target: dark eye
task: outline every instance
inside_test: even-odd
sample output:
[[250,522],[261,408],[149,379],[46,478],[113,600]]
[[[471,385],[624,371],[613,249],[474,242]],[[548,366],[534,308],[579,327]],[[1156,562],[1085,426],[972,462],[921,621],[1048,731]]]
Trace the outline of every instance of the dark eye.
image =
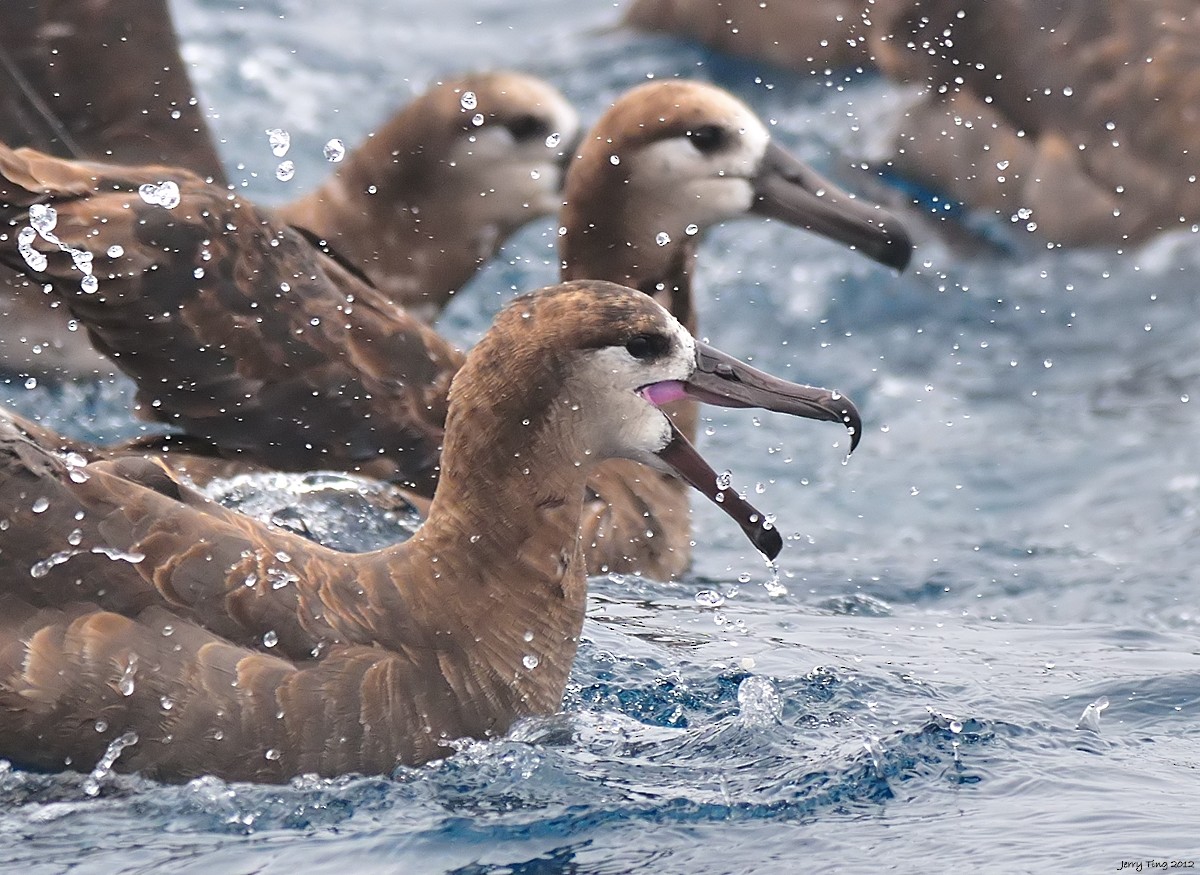
[[668,338],[660,334],[638,334],[630,338],[625,344],[625,348],[633,358],[640,360],[649,360],[660,357],[668,350],[670,343]]
[[722,148],[726,141],[726,132],[717,125],[704,125],[692,130],[688,131],[688,137],[695,148],[703,154],[710,154]]
[[521,115],[509,122],[507,126],[514,139],[520,141],[536,138],[543,139],[549,134],[549,127],[543,119],[533,115]]

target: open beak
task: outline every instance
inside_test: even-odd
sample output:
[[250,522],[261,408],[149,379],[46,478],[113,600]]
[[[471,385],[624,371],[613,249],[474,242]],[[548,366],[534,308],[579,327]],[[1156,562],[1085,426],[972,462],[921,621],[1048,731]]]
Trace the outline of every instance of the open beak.
[[[649,385],[640,390],[643,397],[657,405],[687,397],[718,406],[739,408],[754,407],[808,418],[844,423],[851,433],[851,453],[861,437],[861,417],[848,398],[830,390],[788,382],[758,370],[697,340],[697,363],[695,371],[686,381],[671,381]],[[773,560],[782,548],[782,538],[777,529],[769,525],[763,515],[730,488],[719,485],[717,475],[672,423],[672,439],[657,455],[679,476],[719,506],[737,522],[758,550]]]
[[750,211],[757,214],[777,219],[849,245],[876,261],[902,271],[909,262],[912,251],[912,240],[897,219],[878,206],[851,196],[775,144],[770,142],[753,182],[756,200]]

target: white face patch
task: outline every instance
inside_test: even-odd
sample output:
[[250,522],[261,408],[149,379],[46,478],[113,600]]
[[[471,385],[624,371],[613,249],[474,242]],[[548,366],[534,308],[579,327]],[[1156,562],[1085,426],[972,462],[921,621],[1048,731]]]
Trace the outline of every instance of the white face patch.
[[663,330],[672,336],[670,351],[663,357],[650,361],[637,360],[624,347],[614,346],[585,351],[573,373],[571,394],[583,414],[583,442],[599,457],[621,457],[661,467],[656,454],[671,440],[671,428],[666,415],[637,392],[640,388],[656,382],[688,380],[695,368],[696,356],[694,339],[676,320],[664,311]]
[[630,185],[645,193],[637,199],[648,211],[641,221],[670,235],[682,234],[690,224],[700,230],[725,220],[745,214],[754,203],[753,182],[769,143],[769,134],[760,121],[745,107],[731,101],[710,122],[731,134],[728,143],[710,153],[702,153],[686,135],[655,142],[631,155],[622,155],[620,160],[631,163]]
[[551,109],[551,135],[516,140],[506,126],[486,120],[473,131],[455,141],[447,160],[463,171],[460,178],[456,173],[453,184],[466,189],[465,203],[471,214],[463,219],[467,224],[493,223],[511,225],[554,212],[560,207],[561,153],[574,141],[579,123],[577,114],[566,102],[549,91],[541,101]]

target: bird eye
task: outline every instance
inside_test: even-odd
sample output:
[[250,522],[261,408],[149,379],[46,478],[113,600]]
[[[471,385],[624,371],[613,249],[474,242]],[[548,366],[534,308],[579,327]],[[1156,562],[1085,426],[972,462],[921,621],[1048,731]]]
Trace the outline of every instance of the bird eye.
[[640,360],[651,360],[664,354],[669,347],[669,339],[661,334],[638,334],[630,338],[625,345],[627,352],[634,358]]
[[536,116],[525,114],[517,117],[506,125],[515,141],[522,141],[536,138],[543,139],[549,134],[549,125],[542,119]]
[[688,136],[693,146],[703,154],[711,154],[724,146],[726,139],[726,132],[717,125],[705,125],[688,131]]

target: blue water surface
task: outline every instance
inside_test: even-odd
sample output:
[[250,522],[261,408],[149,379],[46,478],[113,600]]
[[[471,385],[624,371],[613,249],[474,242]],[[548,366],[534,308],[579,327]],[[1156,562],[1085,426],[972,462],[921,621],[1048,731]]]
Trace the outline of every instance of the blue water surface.
[[[700,448],[718,471],[724,467],[788,535],[777,582],[734,525],[714,507],[696,505],[696,563],[688,579],[669,585],[616,577],[594,579],[585,637],[560,716],[520,724],[505,740],[465,743],[455,757],[385,778],[300,779],[282,788],[207,780],[167,787],[132,776],[108,778],[92,799],[81,775],[38,775],[0,768],[0,865],[5,872],[457,873],[1117,871],[1121,861],[1200,861],[1200,441],[1200,241],[1190,228],[1134,248],[1049,249],[1020,223],[924,198],[914,267],[900,277],[828,242],[754,219],[717,228],[703,245],[697,273],[701,332],[723,349],[781,375],[840,388],[855,398],[867,421],[862,446],[847,465],[837,429],[749,411],[712,411]],[[653,75],[714,80],[752,104],[784,146],[845,183],[878,198],[885,126],[909,95],[871,74],[847,69],[802,76],[722,58],[669,39],[620,32],[615,4],[514,0],[176,1],[172,7],[231,176],[268,204],[292,197],[327,172],[320,148],[332,136],[353,143],[441,75],[505,65],[543,75],[565,91],[589,123],[621,92]],[[474,342],[510,295],[554,281],[553,220],[524,230],[453,304],[443,328],[463,344]],[[2,386],[3,401],[76,434],[112,436],[134,432],[125,384],[59,388],[13,380]],[[296,178],[279,183],[265,129],[289,130]],[[1086,707],[1106,698],[1108,707],[1079,726]]]

